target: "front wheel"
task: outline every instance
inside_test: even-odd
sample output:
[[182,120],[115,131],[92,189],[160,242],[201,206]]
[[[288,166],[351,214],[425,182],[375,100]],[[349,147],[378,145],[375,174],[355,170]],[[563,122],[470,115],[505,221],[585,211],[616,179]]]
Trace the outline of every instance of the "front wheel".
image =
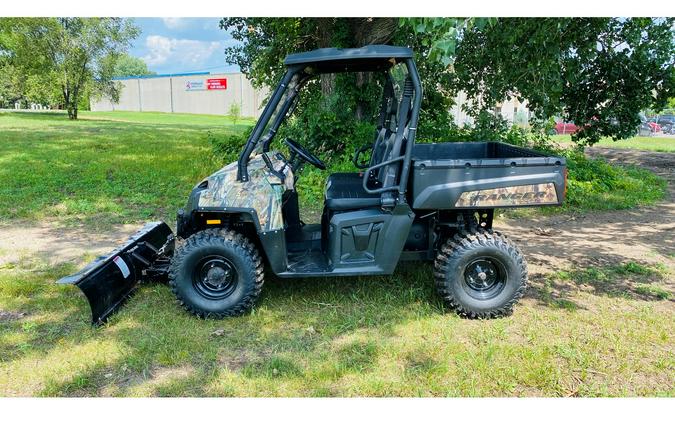
[[467,233],[456,234],[441,247],[434,264],[436,287],[446,306],[461,315],[470,318],[495,318],[511,314],[514,305],[523,296],[527,283],[527,269],[525,261],[519,249],[508,239],[500,233],[482,229],[474,229]]
[[180,304],[190,312],[198,316],[220,318],[241,315],[252,308],[260,295],[264,278],[262,261],[254,245],[242,235],[233,231],[209,229],[197,233],[188,238],[184,244],[176,250],[169,271],[169,283]]

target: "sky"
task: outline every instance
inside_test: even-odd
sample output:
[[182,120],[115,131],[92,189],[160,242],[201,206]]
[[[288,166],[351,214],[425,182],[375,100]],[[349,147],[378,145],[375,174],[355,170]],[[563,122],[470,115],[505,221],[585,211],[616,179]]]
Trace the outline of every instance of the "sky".
[[143,59],[147,64],[149,69],[159,74],[207,71],[213,73],[238,71],[238,66],[226,64],[224,49],[237,43],[226,30],[219,29],[219,18],[135,18],[136,25],[140,27],[142,32],[134,42],[129,54]]

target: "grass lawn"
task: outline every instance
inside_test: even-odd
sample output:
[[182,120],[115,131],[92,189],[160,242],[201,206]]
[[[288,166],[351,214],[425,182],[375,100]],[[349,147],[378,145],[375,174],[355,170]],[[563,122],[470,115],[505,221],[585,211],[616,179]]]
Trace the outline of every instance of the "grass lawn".
[[[472,322],[444,312],[432,289],[430,266],[405,265],[392,277],[317,280],[267,281],[262,300],[251,315],[219,321],[194,319],[179,308],[165,285],[145,285],[104,328],[90,328],[86,303],[76,288],[54,285],[54,279],[71,271],[73,266],[47,268],[28,264],[0,272],[0,308],[7,312],[0,324],[0,396],[14,395],[75,396],[109,395],[138,396],[465,396],[519,395],[540,396],[673,395],[673,314],[662,301],[618,293],[585,292],[578,295],[550,296],[557,283],[571,280],[581,286],[622,281],[625,276],[641,276],[622,267],[554,273],[536,292],[540,304],[519,307],[511,318]],[[660,267],[639,267],[657,282],[665,276]],[[593,302],[590,310],[576,304],[580,299]]]
[[[465,320],[445,311],[433,289],[431,264],[402,264],[392,277],[280,280],[267,276],[260,303],[250,315],[224,320],[201,320],[188,315],[176,303],[167,285],[145,284],[103,328],[90,327],[88,304],[76,287],[55,285],[55,280],[76,270],[76,262],[53,266],[28,255],[16,263],[0,266],[0,396],[493,396],[622,396],[675,394],[674,314],[672,294],[666,286],[671,275],[665,266],[632,262],[560,269],[538,278],[511,318],[483,321]],[[115,112],[111,113],[82,113],[82,121],[72,122],[58,114],[0,113],[0,219],[7,224],[30,224],[29,220],[47,218],[57,223],[93,225],[93,229],[104,230],[114,223],[161,219],[171,222],[194,184],[223,164],[211,157],[205,131],[227,134],[244,130],[249,121],[234,125],[224,117]]]
[[223,163],[211,157],[206,131],[217,133],[237,133],[253,123],[249,120],[243,120],[234,125],[227,117],[157,113],[109,112],[98,113],[83,112],[81,121],[70,121],[59,113],[0,113],[0,197],[0,220],[57,218],[64,223],[83,223],[101,229],[114,223],[136,222],[153,219],[172,219],[177,209],[184,205],[190,190],[200,179],[221,167]]
[[[653,137],[634,137],[629,139],[614,141],[612,139],[608,138],[601,139],[599,143],[595,146],[614,148],[634,149],[664,152],[675,152],[675,136],[663,137],[651,136]],[[563,145],[573,145],[570,135],[553,135],[552,138]]]

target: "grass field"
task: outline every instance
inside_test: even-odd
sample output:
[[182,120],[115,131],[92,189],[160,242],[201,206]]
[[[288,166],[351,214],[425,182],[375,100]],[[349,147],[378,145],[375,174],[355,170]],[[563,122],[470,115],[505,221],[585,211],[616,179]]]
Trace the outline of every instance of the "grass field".
[[[540,396],[673,395],[672,318],[660,302],[620,294],[595,296],[592,292],[555,300],[542,288],[540,306],[520,306],[511,318],[472,322],[444,312],[431,287],[431,266],[405,266],[392,277],[290,281],[267,280],[262,301],[251,315],[221,321],[193,319],[175,304],[167,286],[147,285],[103,329],[90,328],[87,307],[77,289],[54,285],[54,279],[71,271],[73,266],[50,268],[28,266],[0,272],[0,308],[13,312],[0,327],[0,395],[267,396],[494,396],[515,395]],[[547,285],[570,279],[581,283],[599,273],[615,281],[623,268],[552,274]],[[639,267],[657,280],[664,276],[658,267]],[[594,308],[585,310],[574,303],[590,299]]]
[[[177,305],[167,285],[145,284],[104,328],[90,327],[88,304],[76,287],[55,285],[55,281],[93,257],[84,255],[77,261],[52,266],[31,255],[0,267],[0,396],[537,396],[671,396],[675,395],[674,316],[672,292],[664,287],[672,276],[667,266],[632,261],[556,269],[538,277],[512,318],[473,322],[445,312],[433,288],[430,264],[401,265],[393,277],[378,277],[283,280],[267,277],[260,303],[249,316],[218,321],[192,318]],[[70,122],[61,114],[0,113],[0,220],[7,225],[28,225],[41,218],[60,225],[86,225],[93,230],[108,230],[113,223],[161,218],[171,222],[194,184],[223,164],[210,156],[206,130],[223,134],[241,132],[250,122],[234,125],[223,117],[111,112],[82,114],[82,121]]]
[[[675,137],[671,136],[667,137],[659,136],[653,136],[649,137],[636,137],[624,140],[614,141],[608,138],[603,139],[595,146],[604,147],[630,149],[636,149],[663,152],[675,152]],[[572,145],[571,136],[569,135],[553,135],[552,138],[563,145]]]
[[244,120],[234,125],[225,117],[213,116],[126,112],[94,113],[82,112],[82,120],[73,122],[56,113],[0,113],[0,179],[6,182],[0,184],[0,220],[57,218],[67,224],[85,223],[102,229],[115,223],[136,222],[149,219],[171,219],[179,207],[183,205],[191,188],[203,177],[220,168],[223,163],[211,157],[206,131],[225,134],[240,132],[252,122]]

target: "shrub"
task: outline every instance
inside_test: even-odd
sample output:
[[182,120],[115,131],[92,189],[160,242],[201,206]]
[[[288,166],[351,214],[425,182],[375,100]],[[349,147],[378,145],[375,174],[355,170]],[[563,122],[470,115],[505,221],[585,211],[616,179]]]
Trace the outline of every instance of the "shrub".
[[557,153],[566,157],[568,170],[567,196],[564,208],[578,210],[602,210],[625,209],[652,204],[664,198],[666,189],[666,181],[648,170],[633,166],[613,165],[600,158],[588,158],[580,150],[564,150]]
[[207,140],[211,146],[212,152],[217,159],[223,159],[231,161],[235,159],[241,151],[243,146],[253,130],[253,125],[240,134],[229,134],[215,133],[211,131],[207,131]]
[[228,112],[228,116],[232,119],[234,125],[235,124],[236,125],[241,116],[241,107],[238,102],[233,102],[229,108]]

